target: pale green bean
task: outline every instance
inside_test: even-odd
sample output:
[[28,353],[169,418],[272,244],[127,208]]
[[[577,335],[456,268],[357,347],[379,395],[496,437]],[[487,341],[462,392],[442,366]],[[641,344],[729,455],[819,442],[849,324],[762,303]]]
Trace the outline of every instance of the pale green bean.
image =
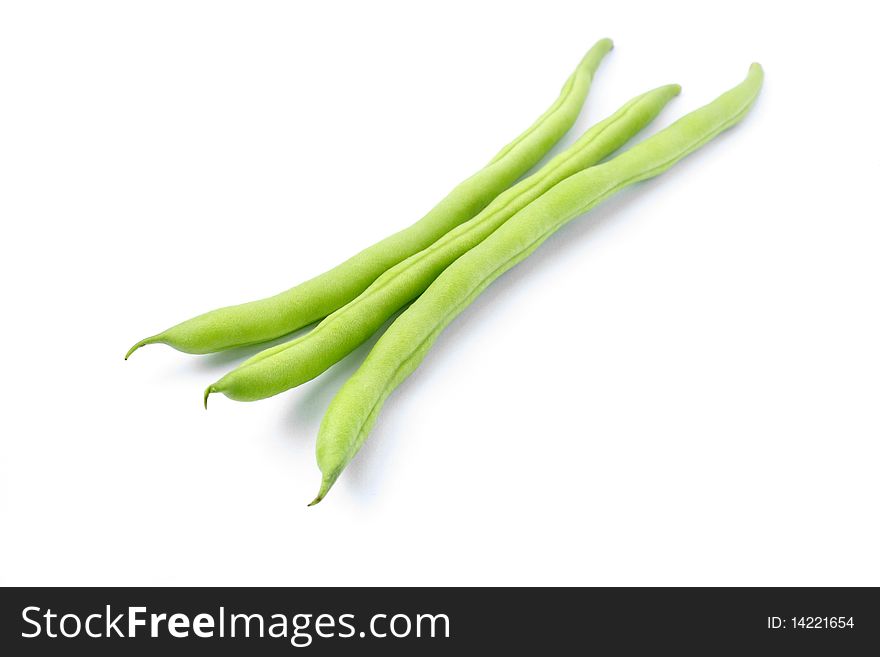
[[753,63],[746,80],[707,105],[687,115],[660,132],[611,160],[573,175],[558,184],[511,218],[487,238],[450,265],[407,310],[400,315],[379,340],[359,369],[343,386],[330,404],[319,430],[316,453],[322,478],[320,490],[312,505],[321,500],[362,445],[389,394],[418,366],[442,330],[496,278],[526,257],[561,226],[625,187],[659,174],[743,118],[756,100],[763,82],[763,70]]
[[137,343],[126,353],[126,359],[137,349],[148,344],[163,343],[186,353],[202,354],[272,340],[320,320],[358,296],[387,269],[427,247],[454,227],[473,217],[540,160],[573,125],[588,93],[594,73],[602,59],[612,48],[611,40],[603,39],[594,45],[565,84],[557,100],[530,128],[500,151],[487,166],[460,184],[425,216],[413,225],[384,239],[330,270],[282,293],[264,299],[214,310],[185,321]]
[[512,216],[553,186],[576,172],[595,164],[619,148],[651,121],[680,90],[679,85],[668,85],[643,94],[629,101],[614,114],[589,129],[570,147],[558,155],[536,173],[503,192],[478,215],[449,232],[427,248],[389,269],[358,297],[326,318],[311,332],[290,342],[267,349],[241,364],[207,389],[206,396],[217,391],[237,401],[253,401],[275,395],[316,377],[364,342],[398,310],[421,294],[449,264],[478,244]]

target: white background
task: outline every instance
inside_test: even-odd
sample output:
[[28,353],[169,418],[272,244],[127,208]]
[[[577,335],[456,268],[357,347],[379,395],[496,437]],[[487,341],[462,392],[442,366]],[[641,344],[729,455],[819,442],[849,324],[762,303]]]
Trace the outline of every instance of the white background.
[[[3,295],[0,460],[0,576],[3,584],[386,585],[841,585],[880,584],[878,510],[880,450],[880,251],[877,18],[869,3],[491,2],[396,3],[176,2],[7,2],[0,11],[0,202]],[[617,45],[599,71],[581,118],[560,148],[632,96],[662,83],[679,82],[684,88],[646,135],[740,82],[753,60],[766,67],[765,91],[746,121],[659,178],[626,191],[562,230],[532,257],[497,282],[442,335],[420,369],[394,393],[366,445],[322,505],[307,509],[320,481],[313,453],[316,430],[328,401],[366,353],[365,348],[302,388],[260,403],[242,404],[218,397],[203,411],[202,389],[254,350],[198,358],[153,345],[122,361],[131,343],[201,311],[270,294],[300,282],[415,220],[543,112],[587,48],[606,35]]]

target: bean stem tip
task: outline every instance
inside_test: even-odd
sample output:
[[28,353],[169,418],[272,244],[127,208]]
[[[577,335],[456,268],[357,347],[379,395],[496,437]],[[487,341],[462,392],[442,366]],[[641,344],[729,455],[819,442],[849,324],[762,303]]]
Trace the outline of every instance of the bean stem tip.
[[313,506],[322,501],[333,485],[338,477],[338,472],[334,475],[329,476],[325,475],[322,478],[320,489],[314,500],[308,504],[309,507]]
[[204,407],[207,411],[208,405],[208,399],[209,395],[216,391],[213,384],[205,388],[204,395]]
[[146,340],[142,340],[133,345],[126,353],[124,359],[127,361],[132,354],[138,349],[146,344]]
[[137,350],[146,345],[159,343],[163,341],[163,334],[158,334],[153,336],[143,339],[133,345],[128,351],[125,356],[126,362],[132,354]]

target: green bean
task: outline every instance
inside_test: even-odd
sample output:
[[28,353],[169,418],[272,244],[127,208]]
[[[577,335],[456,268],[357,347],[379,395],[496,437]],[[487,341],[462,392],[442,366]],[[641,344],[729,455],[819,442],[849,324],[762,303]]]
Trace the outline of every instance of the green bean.
[[371,246],[334,268],[282,293],[264,299],[214,310],[185,321],[135,344],[126,355],[126,359],[137,349],[148,344],[163,343],[183,352],[201,354],[268,341],[287,334],[323,318],[355,298],[387,269],[425,248],[453,228],[474,216],[540,160],[546,153],[574,124],[590,88],[593,76],[602,59],[612,49],[612,41],[605,39],[596,43],[587,53],[563,87],[557,100],[534,124],[497,154],[487,166],[460,184],[419,221]]
[[442,330],[494,280],[530,254],[561,226],[625,187],[660,174],[675,163],[742,119],[755,101],[762,85],[764,71],[754,63],[744,81],[709,104],[683,117],[668,127],[611,160],[570,176],[524,208],[483,241],[451,264],[409,308],[398,317],[376,344],[361,366],[339,391],[329,406],[319,430],[316,453],[322,479],[319,492],[312,504],[320,502],[362,445],[389,394],[416,369]]
[[503,192],[478,215],[447,233],[430,246],[386,271],[361,295],[326,318],[311,332],[290,342],[267,349],[241,364],[207,389],[206,396],[217,391],[237,401],[253,401],[274,395],[301,384],[317,376],[363,343],[398,310],[421,294],[444,269],[461,255],[478,244],[512,216],[557,183],[573,174],[598,162],[619,148],[649,123],[680,90],[679,85],[668,85],[643,94],[629,101],[614,114],[591,128],[569,148],[558,155],[536,173]]

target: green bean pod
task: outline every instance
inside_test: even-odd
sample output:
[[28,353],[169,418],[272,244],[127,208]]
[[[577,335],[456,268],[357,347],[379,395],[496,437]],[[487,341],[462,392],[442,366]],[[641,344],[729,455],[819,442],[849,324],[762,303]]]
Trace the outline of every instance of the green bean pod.
[[427,247],[454,227],[473,217],[541,159],[575,122],[590,88],[593,76],[601,61],[614,45],[609,39],[602,39],[590,49],[563,87],[557,100],[533,125],[499,152],[488,165],[456,187],[427,214],[414,224],[382,240],[328,271],[272,297],[213,310],[183,322],[136,343],[126,354],[126,359],[137,349],[147,344],[162,343],[186,353],[203,354],[272,340],[320,320],[358,296],[387,269]]
[[507,221],[492,234],[449,266],[408,309],[397,318],[376,344],[361,366],[339,391],[329,406],[319,430],[316,449],[317,461],[322,474],[320,490],[312,505],[320,502],[362,445],[389,394],[416,369],[440,333],[465,308],[496,278],[525,258],[560,227],[625,187],[660,174],[675,163],[742,119],[756,100],[763,82],[763,72],[759,64],[753,64],[745,80],[707,105],[683,117],[665,129],[609,161],[577,173],[562,181]]
[[579,171],[595,164],[618,149],[654,119],[668,102],[681,91],[679,85],[667,85],[633,98],[612,115],[589,129],[570,147],[555,157],[536,173],[503,192],[475,217],[453,229],[425,249],[387,270],[361,295],[326,318],[311,332],[292,341],[264,350],[224,376],[206,389],[206,396],[217,391],[237,401],[252,401],[278,394],[316,377],[368,339],[398,310],[421,294],[448,265],[482,241],[512,216],[559,182]]

